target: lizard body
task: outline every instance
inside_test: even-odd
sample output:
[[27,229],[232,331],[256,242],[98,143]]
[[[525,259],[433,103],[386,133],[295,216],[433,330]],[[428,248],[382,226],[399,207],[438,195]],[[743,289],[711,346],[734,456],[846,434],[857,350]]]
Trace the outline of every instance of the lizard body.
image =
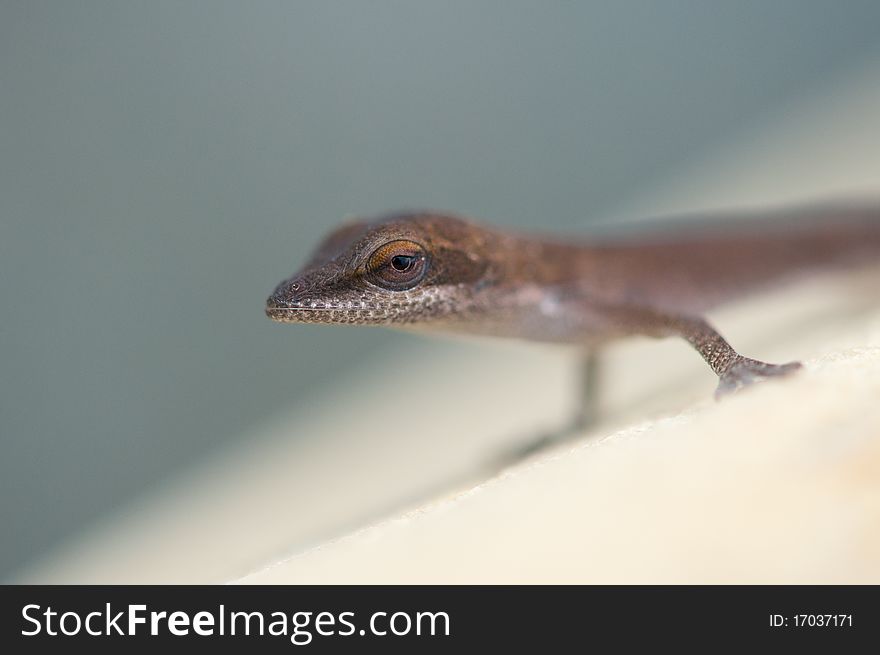
[[481,225],[458,216],[429,212],[402,213],[347,224],[328,235],[301,272],[279,284],[267,302],[266,314],[276,322],[366,324],[439,332],[453,332],[575,344],[593,348],[611,340],[635,335],[684,337],[699,353],[719,377],[719,394],[733,390],[759,379],[786,374],[799,368],[799,364],[772,365],[740,355],[702,316],[714,307],[799,275],[825,268],[851,266],[880,259],[880,208],[828,207],[796,211],[771,221],[740,220],[691,224],[683,230],[565,240],[511,232]]

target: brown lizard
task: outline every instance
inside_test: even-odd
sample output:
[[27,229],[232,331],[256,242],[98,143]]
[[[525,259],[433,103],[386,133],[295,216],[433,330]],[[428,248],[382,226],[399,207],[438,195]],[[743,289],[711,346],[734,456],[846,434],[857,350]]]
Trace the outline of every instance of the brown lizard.
[[[266,313],[272,320],[288,323],[321,323],[367,325],[509,337],[580,345],[592,351],[610,340],[636,335],[681,337],[693,346],[719,378],[718,397],[761,379],[786,375],[800,368],[800,363],[770,364],[740,355],[702,315],[711,308],[803,273],[880,260],[880,207],[825,206],[788,211],[766,222],[747,215],[711,222],[689,221],[679,230],[647,228],[625,235],[599,236],[585,240],[539,237],[483,226],[461,217],[431,212],[396,213],[373,220],[349,222],[328,235],[301,271],[279,284],[267,301]],[[577,425],[583,426],[592,408],[586,407]],[[595,370],[591,358],[586,370]]]

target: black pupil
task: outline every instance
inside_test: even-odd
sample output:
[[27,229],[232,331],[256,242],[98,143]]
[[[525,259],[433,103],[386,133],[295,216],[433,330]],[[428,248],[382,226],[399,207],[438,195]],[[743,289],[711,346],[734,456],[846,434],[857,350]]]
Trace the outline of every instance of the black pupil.
[[394,269],[400,271],[405,271],[409,269],[412,265],[415,258],[411,256],[398,255],[391,258],[391,264]]

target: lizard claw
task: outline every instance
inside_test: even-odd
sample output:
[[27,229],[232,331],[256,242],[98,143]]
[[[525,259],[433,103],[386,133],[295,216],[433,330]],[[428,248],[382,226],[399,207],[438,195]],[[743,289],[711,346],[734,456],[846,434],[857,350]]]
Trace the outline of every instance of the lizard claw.
[[771,377],[786,376],[802,368],[802,364],[798,362],[792,362],[781,365],[770,364],[741,356],[721,377],[715,395],[716,400],[738,391],[744,387]]

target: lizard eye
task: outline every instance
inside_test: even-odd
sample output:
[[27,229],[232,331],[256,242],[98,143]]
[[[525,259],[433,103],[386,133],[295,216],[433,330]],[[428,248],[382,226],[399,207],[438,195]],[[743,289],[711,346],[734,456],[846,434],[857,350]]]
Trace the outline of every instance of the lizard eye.
[[405,290],[414,287],[424,278],[428,268],[428,258],[423,248],[417,243],[405,240],[396,240],[379,247],[369,258],[367,264],[367,273],[371,281],[378,286],[392,290]]
[[391,258],[390,263],[395,270],[401,272],[405,272],[412,266],[415,261],[415,257],[407,255],[396,255]]

